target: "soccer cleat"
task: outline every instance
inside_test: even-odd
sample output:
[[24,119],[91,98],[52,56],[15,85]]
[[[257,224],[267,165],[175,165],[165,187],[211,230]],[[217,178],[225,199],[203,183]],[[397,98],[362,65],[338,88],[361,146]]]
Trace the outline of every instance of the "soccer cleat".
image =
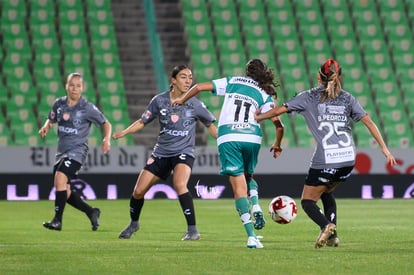
[[182,238],[181,240],[186,241],[191,241],[200,240],[201,238],[201,236],[199,232],[196,232],[192,233],[186,232],[186,233]]
[[248,239],[247,244],[247,248],[262,248],[264,247],[260,241],[257,237],[250,236]]
[[94,230],[95,232],[98,228],[100,224],[99,223],[99,219],[101,212],[99,208],[93,208],[93,211],[91,215],[89,216],[88,216],[91,222],[93,232]]
[[319,248],[325,246],[327,243],[328,238],[332,236],[335,232],[336,228],[335,224],[331,223],[328,224],[328,226],[327,224],[323,230],[322,229],[315,244],[315,248]]
[[340,242],[339,238],[336,236],[330,236],[332,237],[328,238],[326,245],[332,247],[338,247]]
[[56,220],[51,220],[53,221],[44,222],[43,225],[45,228],[51,229],[49,230],[54,230],[61,231],[62,227],[62,223],[61,222]]
[[119,234],[119,238],[122,239],[129,239],[132,235],[133,234],[137,231],[138,231],[139,227],[139,223],[140,222],[136,221],[137,222],[131,221],[129,225]]
[[265,225],[265,220],[262,211],[255,211],[257,212],[253,212],[254,224],[253,224],[255,229],[258,230],[262,229]]

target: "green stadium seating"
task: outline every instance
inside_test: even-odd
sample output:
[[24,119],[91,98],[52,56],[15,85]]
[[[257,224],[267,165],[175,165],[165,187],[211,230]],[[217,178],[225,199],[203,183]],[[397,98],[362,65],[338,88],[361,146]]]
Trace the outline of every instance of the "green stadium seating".
[[[303,49],[307,55],[307,60],[310,65],[315,64],[321,64],[328,58],[332,57],[331,50],[327,37],[326,33],[322,19],[322,16],[318,9],[309,9],[301,8],[297,7],[296,15],[299,22],[299,30],[302,37]],[[301,1],[297,1],[296,4],[297,4]]]
[[213,30],[216,36],[216,45],[220,57],[219,61],[222,67],[222,75],[239,75],[243,74],[245,63],[246,65],[246,57],[238,23],[238,19],[234,2],[228,0],[226,1],[209,1],[211,9],[211,14],[213,25]]
[[2,7],[1,12],[2,10],[1,19],[2,25],[4,24],[11,23],[22,20],[26,17],[27,13],[26,5],[24,0],[15,0],[11,1],[2,1]]
[[[263,133],[263,138],[262,145],[268,147],[272,146],[275,140],[276,140],[276,136],[275,127],[270,119],[268,119],[261,123],[261,125]],[[284,133],[281,146],[283,147],[281,148],[291,147],[295,147],[296,145],[293,130],[291,126],[290,127],[290,123],[286,117],[282,117],[282,122],[285,124]]]
[[362,122],[356,122],[353,127],[354,140],[355,144],[357,147],[366,148],[377,148],[379,147],[376,141],[369,132],[368,130]]
[[296,134],[297,138],[297,146],[300,147],[314,147],[316,143],[305,122],[304,118],[300,115],[295,115],[291,118],[294,124],[294,130]]
[[47,54],[51,57],[46,60],[41,57],[39,61],[47,62],[47,64],[53,63],[57,65],[60,60],[61,54],[56,32],[54,26],[46,23],[41,24],[37,24],[31,23],[30,30],[32,34],[32,38],[33,44],[35,51],[35,57]]
[[212,30],[211,30],[208,17],[206,4],[204,0],[198,1],[181,1],[183,8],[183,15],[185,22],[185,30],[187,34],[187,40],[191,54],[191,58],[193,65],[192,69],[194,74],[194,78],[196,82],[203,82],[220,76],[220,70],[218,62],[217,55],[214,43]]
[[48,132],[45,138],[40,141],[46,146],[56,146],[58,142],[57,127],[55,124]]
[[10,144],[11,142],[11,135],[9,130],[6,124],[7,122],[3,115],[0,112],[0,146],[6,146]]
[[36,87],[39,91],[43,97],[47,95],[52,94],[56,97],[61,94],[64,89],[63,83],[62,83],[59,69],[56,64],[51,64],[45,65],[40,62],[35,61],[33,68],[33,73],[34,71],[33,77]]

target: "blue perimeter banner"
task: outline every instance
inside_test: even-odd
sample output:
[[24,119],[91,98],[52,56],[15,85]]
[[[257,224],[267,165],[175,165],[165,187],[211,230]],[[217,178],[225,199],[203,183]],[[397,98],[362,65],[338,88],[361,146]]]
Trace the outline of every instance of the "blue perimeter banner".
[[[414,176],[409,174],[401,175],[363,175],[355,174],[346,182],[338,186],[334,193],[337,198],[354,198],[369,199],[380,198],[385,199],[402,198],[409,199],[414,197]],[[0,174],[0,199],[13,201],[22,200],[54,200],[53,178],[51,174]],[[119,174],[115,175],[105,174],[83,174],[79,179],[72,182],[72,186],[81,191],[85,199],[89,200],[102,199],[112,200],[129,198],[133,190],[137,178],[137,174]],[[259,184],[259,193],[261,198],[270,198],[280,195],[286,195],[296,198],[300,198],[305,176],[300,174],[290,175],[286,174],[276,175],[261,174],[254,177]],[[233,198],[233,193],[226,177],[217,175],[196,174],[191,176],[188,187],[194,198],[205,199]],[[166,198],[171,199],[178,199],[177,195],[173,189],[170,177],[166,182],[162,181],[153,186],[146,195],[146,199]]]

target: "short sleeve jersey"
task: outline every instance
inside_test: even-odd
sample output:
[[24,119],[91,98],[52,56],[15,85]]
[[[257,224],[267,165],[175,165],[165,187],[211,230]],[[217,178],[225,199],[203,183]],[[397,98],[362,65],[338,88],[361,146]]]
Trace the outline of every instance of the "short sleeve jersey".
[[171,106],[170,92],[165,92],[155,96],[150,102],[141,118],[145,125],[158,117],[160,128],[159,136],[153,150],[152,154],[157,157],[171,157],[184,154],[194,157],[196,130],[196,124],[199,119],[207,128],[216,120],[214,116],[198,98],[190,98],[185,104],[177,106]]
[[224,96],[224,101],[222,107],[218,124],[218,136],[217,143],[219,145],[225,142],[231,142],[235,141],[261,144],[262,138],[262,132],[259,124],[254,118],[255,111],[259,109],[263,112],[270,110],[275,105],[272,97],[266,93],[263,89],[259,87],[258,83],[250,77],[240,76],[234,76],[232,77],[221,78],[212,81],[214,89],[213,93],[219,96]]
[[56,162],[65,157],[72,159],[84,165],[89,150],[88,143],[88,138],[91,126],[92,123],[99,126],[103,125],[107,120],[101,111],[92,103],[88,102],[85,98],[81,97],[80,101],[74,106],[67,106],[67,96],[56,99],[48,116],[48,118],[53,123],[57,123],[58,143],[56,157]]
[[337,98],[333,99],[326,99],[325,102],[321,102],[321,97],[324,92],[323,87],[319,86],[302,92],[284,104],[288,108],[289,112],[294,112],[303,115],[309,129],[315,138],[317,145],[311,161],[311,168],[319,169],[328,168],[337,168],[354,165],[355,161],[355,150],[354,143],[351,131],[351,121],[358,121],[367,114],[353,95],[343,90]]

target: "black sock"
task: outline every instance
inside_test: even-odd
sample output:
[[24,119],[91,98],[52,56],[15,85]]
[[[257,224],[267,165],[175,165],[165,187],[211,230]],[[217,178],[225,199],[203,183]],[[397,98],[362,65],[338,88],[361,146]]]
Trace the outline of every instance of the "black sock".
[[303,209],[305,212],[315,223],[319,225],[322,230],[329,222],[321,211],[320,209],[314,201],[310,200],[301,200],[301,204]]
[[336,224],[337,216],[336,209],[337,211],[336,203],[335,199],[332,193],[324,193],[321,195],[321,199],[323,204],[325,216],[330,222]]
[[136,199],[132,196],[131,195],[130,202],[130,217],[132,221],[138,221],[142,208],[144,203],[144,199]]
[[69,204],[75,208],[83,212],[89,216],[92,214],[93,210],[93,208],[84,201],[82,199],[78,193],[76,191],[72,190],[70,197],[67,200],[68,204]]
[[56,191],[55,194],[55,215],[54,220],[61,222],[67,198],[67,191],[65,190],[63,191]]
[[[334,198],[333,193],[324,193],[321,195],[321,199],[323,204],[325,216],[331,223],[337,224],[337,209],[335,197]],[[337,237],[337,231],[336,230],[332,237]]]
[[192,226],[196,225],[196,221],[194,207],[193,200],[191,194],[188,192],[181,195],[179,195],[179,201],[188,225],[188,226]]

